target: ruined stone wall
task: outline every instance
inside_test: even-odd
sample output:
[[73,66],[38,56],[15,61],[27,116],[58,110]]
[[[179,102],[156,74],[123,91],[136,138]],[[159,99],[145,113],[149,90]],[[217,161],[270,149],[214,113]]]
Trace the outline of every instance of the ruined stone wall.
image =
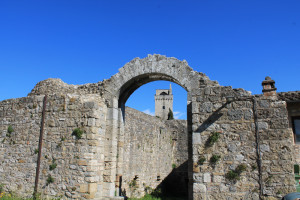
[[[102,196],[102,189],[104,165],[104,152],[106,107],[103,101],[99,96],[92,95],[82,96],[70,94],[66,95],[50,95],[47,102],[39,186],[39,191],[43,196],[64,197],[75,199],[93,198]],[[187,178],[187,138],[186,121],[182,120],[165,121],[130,108],[126,108],[126,117],[124,155],[124,171],[122,189],[130,196],[141,196],[145,194],[145,189],[156,189],[167,177],[176,178],[177,183],[186,186],[185,182]],[[40,130],[44,94],[17,99],[7,100],[0,102],[0,148],[1,172],[0,183],[5,185],[5,190],[16,192],[21,196],[31,196],[33,191],[36,166],[39,134]],[[84,131],[82,139],[77,139],[72,133],[76,127]],[[129,183],[133,180],[138,175],[136,187],[129,187]],[[49,175],[54,179],[54,183],[46,184]],[[11,134],[7,133],[10,125],[14,130]],[[50,170],[51,165],[56,167]]]
[[146,190],[155,189],[159,187],[163,187],[162,189],[169,189],[164,187],[166,187],[170,186],[170,182],[176,182],[177,188],[172,188],[179,193],[180,189],[183,195],[187,195],[187,170],[188,151],[187,147],[188,143],[187,138],[187,126],[185,120],[164,120],[127,107],[125,114],[125,134],[123,167],[122,188],[123,194],[130,197],[140,197],[144,195]]
[[[91,95],[82,96],[74,95],[48,95],[45,119],[44,138],[42,151],[39,186],[39,191],[43,195],[48,195],[54,197],[64,196],[75,199],[93,198],[97,196],[101,196],[101,191],[104,165],[103,146],[104,137],[105,130],[106,106],[103,101],[99,96]],[[0,102],[0,158],[1,162],[0,169],[0,183],[5,185],[6,191],[18,192],[20,196],[31,196],[33,192],[37,157],[39,135],[40,131],[42,107],[43,107],[43,95],[38,96],[33,96],[17,99],[11,99]],[[79,128],[84,132],[81,139],[77,139],[71,134],[75,128]],[[7,132],[10,125],[14,131],[11,133]],[[50,175],[54,182],[50,183]]]
[[103,92],[103,82],[93,83],[89,83],[81,85],[71,85],[64,82],[60,79],[56,78],[50,78],[45,80],[44,80],[37,83],[36,85],[28,95],[29,96],[39,95],[52,94],[62,95],[63,94],[75,94],[79,95],[94,94],[101,95]]
[[[205,74],[194,71],[188,66],[187,62],[159,55],[151,55],[143,59],[137,58],[128,63],[109,79],[99,83],[79,85],[68,85],[57,79],[50,79],[40,82],[26,98],[6,100],[0,103],[0,184],[6,184],[5,189],[20,192],[22,196],[31,195],[33,188],[37,152],[43,95],[49,94],[46,113],[45,135],[39,188],[43,194],[53,196],[63,196],[67,198],[80,199],[112,198],[119,196],[118,185],[128,194],[141,195],[146,186],[155,188],[161,179],[162,183],[174,172],[172,165],[174,164],[180,168],[176,173],[184,172],[180,167],[185,164],[186,148],[179,147],[187,140],[189,148],[189,178],[191,185],[189,199],[258,199],[259,194],[264,199],[278,199],[284,194],[295,191],[293,170],[294,160],[292,133],[288,123],[288,115],[285,101],[277,100],[270,92],[269,97],[252,96],[245,90],[219,86],[216,81],[211,81]],[[174,130],[181,126],[168,122],[164,123],[159,119],[147,117],[145,114],[132,112],[130,120],[125,121],[128,131],[124,130],[122,112],[127,99],[139,86],[155,80],[166,80],[177,83],[188,91],[188,139],[180,137],[179,130],[176,141]],[[82,139],[76,139],[72,134],[75,128],[81,128],[85,132]],[[136,178],[136,193],[129,189],[129,182]],[[235,175],[240,164],[245,167],[245,171]],[[54,178],[55,184],[46,184],[49,175]],[[226,102],[227,96],[233,96],[237,99],[232,102]],[[219,133],[219,138],[215,143],[211,136]],[[15,131],[8,132],[10,126]],[[56,164],[55,170],[49,168]],[[121,176],[123,181],[118,181]]]
[[[284,194],[295,191],[293,172],[293,162],[292,157],[293,153],[291,134],[290,129],[288,129],[288,119],[285,102],[276,100],[275,98],[255,97],[257,103],[253,106],[252,96],[247,92],[241,89],[233,90],[229,87],[205,87],[193,92],[193,101],[192,105],[193,121],[193,159],[194,165],[193,169],[194,189],[194,199],[224,199],[224,197],[231,199],[258,199],[260,192],[260,184],[262,184],[262,198],[273,199],[279,198]],[[247,168],[240,175],[233,179],[227,177],[234,177],[230,171],[235,172],[240,164],[244,164]],[[221,133],[219,140],[211,145],[207,145],[210,137],[215,132]],[[232,96],[236,97],[236,101],[226,103],[226,96]],[[219,161],[213,165],[211,158],[215,155],[220,157]],[[259,137],[257,141],[256,134],[257,127]],[[200,161],[204,157],[205,161],[202,165]],[[250,97],[250,101],[241,99]],[[257,120],[255,120],[254,112],[257,114]],[[257,147],[260,151],[257,155]],[[261,167],[257,164],[261,161]],[[259,176],[261,171],[261,182]]]
[[[300,116],[300,102],[289,102],[287,103],[287,107],[289,118],[289,126],[292,130],[293,125],[292,127],[292,117],[299,116]],[[296,164],[300,165],[300,155],[299,153],[295,153],[295,164]],[[294,144],[295,152],[300,152],[300,144],[295,142],[294,140]],[[294,138],[294,135],[291,136]]]

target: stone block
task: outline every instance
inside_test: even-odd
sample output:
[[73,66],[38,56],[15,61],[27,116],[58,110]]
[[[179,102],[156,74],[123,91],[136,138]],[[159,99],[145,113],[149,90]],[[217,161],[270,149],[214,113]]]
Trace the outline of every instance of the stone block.
[[80,188],[79,192],[82,193],[87,193],[88,191],[88,184],[80,184]]
[[213,182],[217,183],[221,183],[223,180],[223,176],[213,175]]
[[194,182],[202,182],[203,181],[203,177],[202,174],[196,173],[195,174],[194,172],[193,177]]
[[77,164],[81,166],[87,166],[88,164],[87,160],[83,160],[81,159],[77,161]]
[[210,102],[206,102],[200,105],[200,112],[212,113],[210,112],[212,112],[213,104]]
[[89,118],[88,121],[88,126],[95,126],[95,118]]
[[207,190],[205,185],[201,183],[195,183],[193,184],[194,190],[194,192],[197,193],[206,193]]
[[228,114],[228,119],[233,121],[236,120],[241,120],[243,116],[243,111],[241,110],[236,110],[230,109],[229,111],[228,109],[227,116]]
[[264,130],[268,129],[268,123],[266,122],[260,122],[256,123],[258,124],[258,129],[260,130]]
[[201,134],[197,132],[193,132],[193,143],[194,145],[199,144],[201,144],[202,143],[201,138]]
[[95,194],[97,191],[97,183],[89,183],[88,186],[88,193],[91,194]]
[[203,176],[203,182],[206,183],[210,183],[211,181],[211,174],[209,173],[204,173]]
[[200,171],[200,169],[197,163],[194,163],[193,166],[193,172],[195,173],[199,173]]

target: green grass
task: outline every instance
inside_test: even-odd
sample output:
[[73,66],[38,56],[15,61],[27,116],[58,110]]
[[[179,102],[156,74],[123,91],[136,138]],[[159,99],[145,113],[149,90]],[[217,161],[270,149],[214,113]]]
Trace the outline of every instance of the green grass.
[[128,200],[161,200],[161,198],[157,198],[150,195],[151,194],[147,194],[143,197],[141,198],[128,198]]
[[155,197],[150,194],[146,194],[144,197],[140,198],[128,198],[128,200],[184,200],[184,198],[176,197]]

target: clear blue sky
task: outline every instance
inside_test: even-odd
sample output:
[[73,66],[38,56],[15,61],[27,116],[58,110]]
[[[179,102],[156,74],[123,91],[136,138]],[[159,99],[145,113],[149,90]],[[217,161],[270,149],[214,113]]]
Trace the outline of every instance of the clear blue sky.
[[[267,75],[273,78],[279,91],[289,91],[300,90],[299,84],[300,66],[300,0],[200,0],[194,1],[184,0],[139,0],[113,1],[91,0],[87,1],[69,0],[35,0],[0,0],[0,100],[26,96],[37,82],[49,78],[60,78],[65,82],[71,84],[93,83],[107,79],[116,73],[125,64],[136,57],[144,58],[149,54],[157,53],[182,60],[185,59],[194,70],[205,73],[212,80],[216,80],[222,85],[226,86],[230,85],[234,88],[243,88],[257,94],[261,93],[261,82]],[[137,90],[130,98],[127,105],[140,110],[148,110],[154,113],[154,99],[155,87],[163,88],[168,87],[169,83],[155,83],[144,86]],[[182,113],[186,112],[186,96],[185,91],[179,88],[174,103],[181,102],[179,107],[174,106],[174,110]]]

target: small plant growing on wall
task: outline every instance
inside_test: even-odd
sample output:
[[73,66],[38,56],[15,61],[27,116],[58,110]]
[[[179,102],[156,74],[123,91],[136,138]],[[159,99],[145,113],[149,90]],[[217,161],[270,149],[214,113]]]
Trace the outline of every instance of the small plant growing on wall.
[[0,193],[2,194],[4,191],[4,184],[0,184]]
[[8,127],[8,130],[7,130],[10,135],[13,131],[14,133],[14,130],[10,124]]
[[240,176],[242,172],[246,171],[247,167],[246,164],[241,164],[237,166],[235,170],[231,170],[226,173],[225,178],[231,181],[237,182],[235,181],[240,180]]
[[9,137],[11,137],[11,133],[15,132],[14,131],[14,130],[10,124],[8,127],[6,136]]
[[172,169],[175,169],[176,168],[176,164],[173,163],[172,165]]
[[57,166],[58,165],[54,162],[57,160],[53,159],[52,162],[51,166],[50,164],[49,166],[49,170],[54,170]]
[[201,156],[198,161],[197,164],[199,165],[203,165],[206,160],[207,159],[203,156]]
[[207,141],[206,142],[206,147],[211,147],[218,141],[220,136],[220,132],[212,132]]
[[35,149],[34,152],[36,154],[38,154],[39,150],[40,149]]
[[49,173],[47,180],[46,181],[47,185],[52,184],[50,183],[54,183],[54,179]]
[[73,130],[72,135],[73,135],[77,138],[75,139],[81,139],[82,137],[83,131],[79,128],[77,128]]
[[136,188],[137,186],[137,184],[136,179],[134,179],[129,182],[129,187],[132,188]]
[[220,160],[221,156],[219,155],[212,155],[211,159],[210,157],[210,162],[212,165],[216,165],[219,160]]

